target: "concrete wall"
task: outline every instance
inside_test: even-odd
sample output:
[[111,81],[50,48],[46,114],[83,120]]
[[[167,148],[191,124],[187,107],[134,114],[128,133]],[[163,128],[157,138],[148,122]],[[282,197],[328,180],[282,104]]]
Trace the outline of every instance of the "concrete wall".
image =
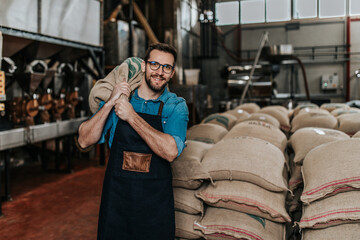
[[[294,48],[301,47],[310,47],[334,45],[346,45],[346,21],[342,18],[314,22],[305,21],[300,23],[299,29],[293,30],[287,30],[284,23],[256,25],[241,25],[241,42],[242,58],[247,58],[246,50],[256,50],[258,49],[262,34],[267,30],[269,33],[269,40],[271,45],[288,44],[292,44]],[[338,55],[338,60],[331,56],[317,57],[316,61],[310,61],[309,57],[302,56],[307,76],[310,93],[314,96],[324,99],[328,98],[333,102],[342,102],[346,99],[338,96],[345,96],[346,62],[339,59],[346,57],[343,55]],[[218,58],[202,60],[203,81],[208,84],[212,93],[215,98],[227,98],[227,94],[225,89],[220,89],[225,80],[221,77],[220,70],[227,65],[235,65],[239,64],[236,60],[230,57],[219,44],[218,49]],[[291,77],[295,78],[296,93],[305,94],[302,72],[297,64],[289,65],[280,65],[280,72],[274,79],[277,83],[279,93],[289,93],[290,89],[289,85]],[[337,91],[325,92],[320,89],[320,81],[321,75],[330,74],[338,73],[340,83]],[[235,53],[238,48],[238,31],[233,31],[236,26],[225,26],[220,28],[225,34],[225,46]],[[360,21],[351,21],[351,52],[360,52],[360,33],[355,30],[360,28]],[[352,78],[350,86],[350,100],[360,97],[359,89],[355,89],[356,85],[356,79]],[[351,55],[351,73],[353,74],[356,69],[360,69],[360,55]],[[328,52],[335,51],[335,48],[321,50]],[[255,57],[256,51],[253,51],[251,57]],[[343,52],[344,48],[338,50]]]

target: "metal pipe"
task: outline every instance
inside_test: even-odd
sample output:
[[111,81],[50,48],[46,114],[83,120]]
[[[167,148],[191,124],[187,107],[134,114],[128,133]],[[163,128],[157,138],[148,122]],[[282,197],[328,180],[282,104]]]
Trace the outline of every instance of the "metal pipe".
[[142,13],[140,9],[136,3],[134,2],[136,1],[132,1],[132,4],[133,10],[136,16],[143,27],[145,31],[145,32],[149,39],[151,43],[158,43],[159,41],[153,31],[148,22]]
[[133,22],[132,24],[133,18],[133,10],[134,12],[133,4],[133,0],[129,0],[129,31],[129,43],[128,47],[129,47],[128,51],[129,57],[132,57],[133,55]]
[[269,42],[268,36],[269,32],[265,32],[262,37],[258,51],[254,62],[252,68],[250,72],[249,79],[246,84],[243,91],[240,101],[240,105],[243,103],[245,96],[247,92],[253,76],[255,69],[256,66],[259,60],[261,52],[266,42]]
[[350,54],[349,56],[350,50],[350,41],[351,43],[350,36],[350,17],[347,17],[346,22],[346,46],[347,44],[346,50],[348,54],[347,56],[348,60],[346,63],[346,101],[349,101],[350,99]]

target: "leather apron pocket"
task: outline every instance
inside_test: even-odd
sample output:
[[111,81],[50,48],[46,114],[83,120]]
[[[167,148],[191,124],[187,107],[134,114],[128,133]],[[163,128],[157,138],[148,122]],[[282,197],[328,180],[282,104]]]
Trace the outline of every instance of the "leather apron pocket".
[[148,154],[132,152],[128,152],[124,151],[123,154],[123,163],[122,168],[123,170],[139,172],[148,173],[150,169],[150,166],[152,154]]

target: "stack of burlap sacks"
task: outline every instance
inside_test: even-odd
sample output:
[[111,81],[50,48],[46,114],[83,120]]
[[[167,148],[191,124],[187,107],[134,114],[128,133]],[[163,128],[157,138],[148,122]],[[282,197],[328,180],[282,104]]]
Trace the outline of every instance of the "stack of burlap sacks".
[[[334,146],[330,145],[329,153],[324,159],[323,165],[336,166],[335,162],[344,162],[335,158],[330,149],[337,149],[338,141],[342,141],[352,149],[359,148],[358,140],[350,140],[350,136],[360,137],[360,133],[353,134],[360,129],[359,119],[360,109],[350,108],[344,104],[324,104],[320,108],[314,104],[302,104],[290,112],[282,106],[270,106],[262,108],[255,104],[244,104],[233,110],[210,115],[199,124],[189,128],[187,135],[187,147],[182,154],[173,164],[174,190],[176,213],[176,235],[182,239],[285,239],[285,223],[287,223],[286,239],[300,239],[299,225],[307,239],[340,239],[331,237],[325,238],[315,237],[329,233],[311,229],[313,211],[303,194],[312,193],[312,186],[322,179],[326,179],[325,175],[311,181],[305,176],[315,176],[318,168],[328,169],[325,166],[310,164],[311,161],[318,162],[309,152],[334,142]],[[342,226],[325,228],[332,234],[349,234],[344,236],[356,236],[359,238],[342,238],[346,239],[360,239],[356,230],[360,225],[352,224],[343,224]],[[344,170],[337,173],[344,178],[331,180],[335,181],[350,178],[353,185],[357,176],[354,172],[360,173],[360,161],[356,164],[354,160],[349,168],[354,171],[351,175]],[[315,228],[326,227],[345,222],[344,218],[329,222],[325,218],[325,223],[314,223]],[[344,156],[344,149],[339,148],[337,153],[349,159],[356,159],[357,152],[347,151],[351,157]],[[347,190],[354,190],[356,186],[338,188],[333,192],[338,193]],[[315,205],[315,209],[330,209],[326,206]],[[338,203],[339,208],[346,205]],[[307,174],[305,165],[310,169]],[[306,183],[304,188],[303,174]]]
[[[183,239],[285,239],[285,223],[292,221],[285,208],[285,200],[288,192],[287,181],[288,164],[284,152],[287,145],[287,137],[279,128],[290,130],[288,112],[285,108],[278,106],[266,107],[261,109],[255,104],[244,104],[233,110],[224,113],[210,115],[199,124],[189,128],[187,135],[187,147],[181,155],[173,164],[174,191],[176,214],[176,236]],[[190,211],[195,206],[199,206],[198,211]]]
[[289,188],[295,194],[289,203],[289,211],[302,231],[302,240],[319,239],[360,239],[360,213],[360,192],[356,190],[360,187],[360,139],[356,139],[360,134],[355,132],[360,130],[359,109],[349,107],[344,104],[323,104],[320,108],[316,105],[309,104],[300,106],[294,110],[294,116],[292,122],[292,134],[289,143],[294,152],[294,157],[290,157],[290,165],[293,173],[289,182]]

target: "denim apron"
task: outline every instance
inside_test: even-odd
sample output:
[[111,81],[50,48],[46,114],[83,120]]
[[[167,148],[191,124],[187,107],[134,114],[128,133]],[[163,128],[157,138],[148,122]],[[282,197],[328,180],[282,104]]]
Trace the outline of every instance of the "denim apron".
[[[172,177],[170,163],[154,153],[134,129],[125,121],[119,119],[117,124],[104,180],[100,208],[98,228],[98,239],[135,240],[173,240],[175,235],[174,198],[173,200]],[[148,172],[144,172],[124,170],[124,153],[130,153],[152,155]],[[138,113],[150,126],[159,131],[163,132],[161,117],[162,110],[164,103],[160,101],[159,111],[157,115]]]

